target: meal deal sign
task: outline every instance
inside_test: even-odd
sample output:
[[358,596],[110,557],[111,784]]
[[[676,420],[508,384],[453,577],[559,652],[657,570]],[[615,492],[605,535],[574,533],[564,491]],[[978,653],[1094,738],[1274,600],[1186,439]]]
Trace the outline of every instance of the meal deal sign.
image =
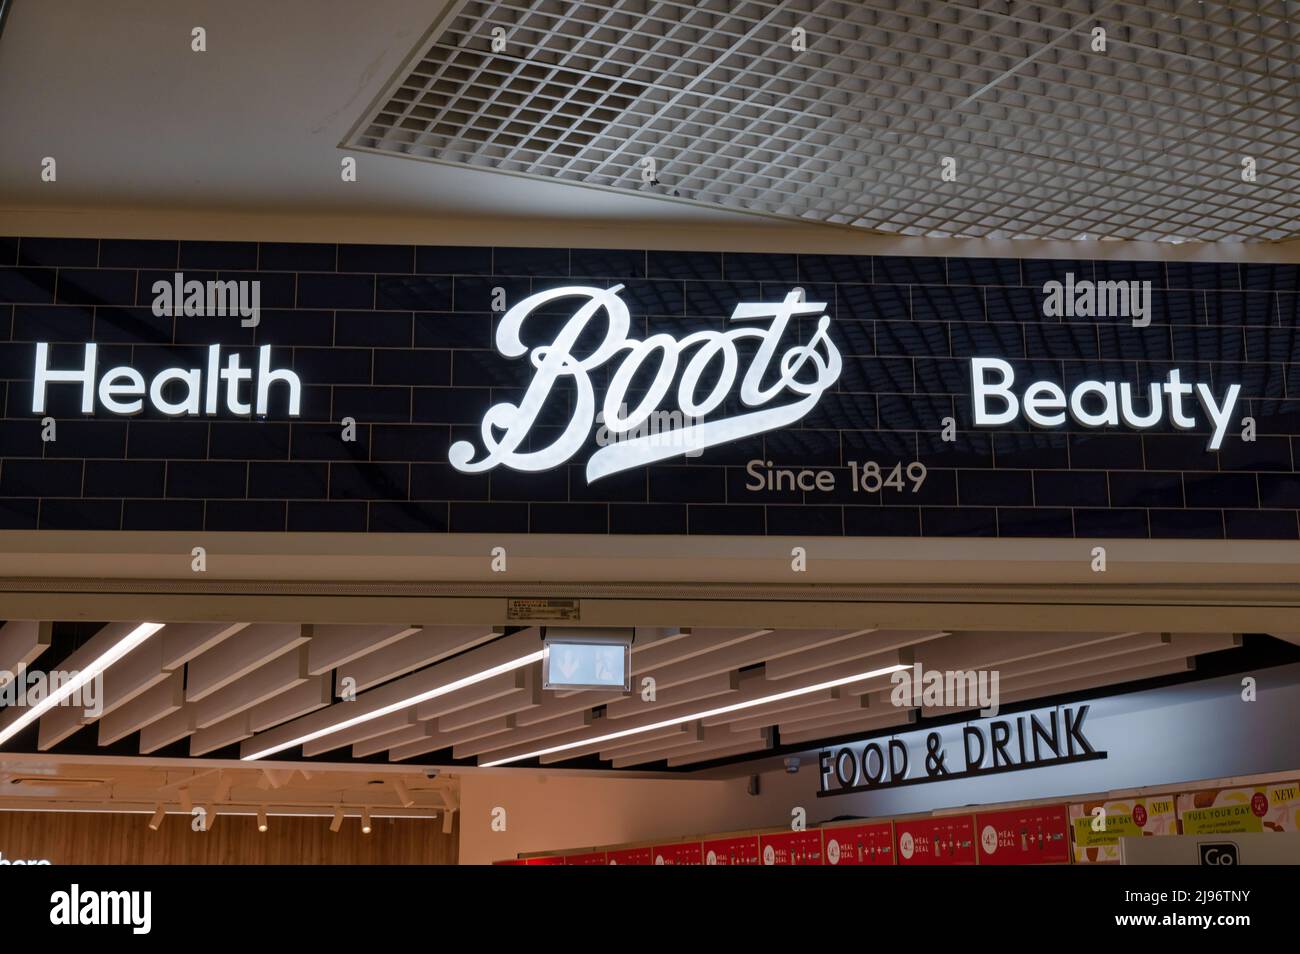
[[702,842],[696,842],[680,843],[656,846],[652,849],[653,861],[654,865],[703,865]]
[[1064,864],[1070,861],[1070,839],[1066,805],[1032,806],[975,815],[975,825],[978,833],[979,863],[997,865]]
[[822,839],[820,830],[804,830],[760,835],[760,847],[763,865],[822,865]]
[[703,842],[704,861],[705,865],[759,865],[760,861],[759,839],[757,835],[707,840]]
[[977,863],[975,840],[975,821],[972,815],[960,815],[895,821],[897,861],[898,865],[969,865]]
[[650,847],[613,850],[606,852],[609,865],[649,865],[653,863],[653,853]]
[[887,821],[880,823],[823,828],[823,855],[825,864],[835,866],[890,865],[895,864],[893,824]]

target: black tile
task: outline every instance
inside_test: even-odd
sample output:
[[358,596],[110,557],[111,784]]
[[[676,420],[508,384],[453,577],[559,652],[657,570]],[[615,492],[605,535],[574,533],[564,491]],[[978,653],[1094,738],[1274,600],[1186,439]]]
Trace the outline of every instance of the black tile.
[[[1244,344],[1245,335],[1259,333],[1260,337],[1255,340],[1262,349],[1267,341],[1264,335],[1273,333],[1274,329],[1252,329],[1247,333],[1241,327],[1225,326],[1173,326],[1172,331],[1172,358],[1176,361],[1243,361],[1249,356]],[[1264,359],[1251,353],[1250,357],[1255,361]]]
[[1062,433],[1037,431],[1026,433],[1001,433],[993,435],[992,443],[995,464],[999,467],[1052,470],[1069,468],[1068,436]]
[[462,387],[454,388],[428,388],[418,387],[412,389],[413,399],[412,421],[424,423],[478,424],[493,402],[490,389]]
[[453,281],[451,277],[431,276],[403,276],[381,275],[378,279],[376,307],[382,309],[444,311],[453,310]]
[[21,303],[53,303],[56,280],[56,270],[51,268],[0,268],[0,303],[12,302]]
[[677,466],[655,466],[648,468],[649,499],[655,501],[706,502],[722,502],[726,500],[725,472],[722,468]]
[[333,389],[332,419],[341,421],[344,416],[352,417],[358,422],[410,422],[411,390],[405,387],[380,387],[338,386]]
[[994,471],[964,470],[958,472],[958,498],[961,505],[1000,506],[1029,506],[1033,504],[1033,483],[1031,473],[1026,471]]
[[[966,395],[970,393],[972,368],[969,359],[953,358],[922,358],[915,359],[914,365],[916,388],[920,392],[934,395],[939,394]],[[958,405],[969,406],[969,401],[959,400]]]
[[529,506],[530,533],[590,533],[603,534],[609,531],[608,505],[596,503],[534,503]]
[[764,533],[765,525],[765,508],[761,506],[736,504],[728,505],[717,505],[690,503],[688,507],[688,533],[693,534],[720,534],[759,535]]
[[[489,247],[451,246],[417,246],[415,250],[415,272],[422,274],[471,274],[482,275],[493,274],[493,250]],[[515,274],[510,272],[503,272],[498,265],[495,274]]]
[[[298,374],[315,385],[336,384],[370,384],[372,377],[372,358],[379,353],[368,348],[339,348],[295,348],[292,352],[291,368]],[[410,354],[404,351],[397,353]]]
[[817,404],[802,420],[803,425],[810,428],[826,428],[840,430],[875,430],[878,422],[877,397],[869,394],[828,392],[823,394]]
[[1094,280],[1094,270],[1092,261],[1061,259],[1026,259],[1021,262],[1023,284],[1032,287],[1037,286],[1038,295],[1042,294],[1041,287],[1049,281],[1067,282],[1067,275],[1072,275],[1076,284],[1082,280]]
[[[3,456],[7,458],[28,457],[36,458],[41,457],[46,446],[41,437],[43,428],[38,417],[25,420],[0,421],[0,448],[3,448]],[[4,461],[0,461],[1,469]]]
[[200,242],[182,241],[180,249],[179,265],[181,269],[217,269],[256,270],[257,265],[258,244],[251,242]]
[[840,437],[838,431],[791,428],[764,434],[764,456],[779,466],[791,466],[796,465],[804,467],[836,466],[841,463]]
[[1203,436],[1184,434],[1148,434],[1143,436],[1146,466],[1153,470],[1200,470],[1213,469],[1215,460],[1206,453],[1206,441]]
[[1076,536],[1080,538],[1090,537],[1097,538],[1134,538],[1145,539],[1149,537],[1147,511],[1139,509],[1108,510],[1080,508],[1075,511],[1075,522]]
[[212,531],[284,531],[286,524],[287,504],[282,501],[251,500],[213,500],[206,503],[205,511],[205,529]]
[[1070,509],[1052,509],[1000,508],[997,513],[999,537],[1052,538],[1071,538],[1074,532],[1073,515]]
[[44,499],[40,502],[38,529],[63,530],[117,530],[121,527],[123,504],[118,500],[74,500]]
[[425,386],[445,386],[451,384],[451,352],[443,350],[400,350],[378,349],[374,352],[374,381],[385,385],[402,384]]
[[571,273],[574,278],[610,278],[615,279],[642,278],[646,277],[646,253],[641,250],[625,250],[573,249],[571,253]]
[[1208,322],[1213,325],[1266,325],[1279,323],[1279,315],[1276,295],[1264,292],[1210,291],[1205,293]]
[[0,266],[13,266],[17,264],[17,250],[19,241],[17,237],[0,237]]
[[1108,476],[1111,504],[1116,507],[1184,507],[1183,479],[1181,474],[1174,473],[1138,472],[1111,471]]
[[128,500],[123,503],[122,529],[130,531],[194,531],[203,529],[205,504],[200,500]]
[[911,294],[913,320],[920,321],[982,322],[986,320],[985,291],[982,287],[952,286],[948,287],[914,287]]
[[378,461],[446,461],[450,437],[449,427],[442,425],[401,424],[376,424],[371,429],[371,459]]
[[1284,324],[1277,326],[1251,327],[1244,330],[1230,327],[1215,329],[1222,332],[1224,337],[1244,334],[1246,345],[1245,354],[1220,352],[1211,356],[1210,360],[1233,361],[1249,359],[1254,362],[1300,362],[1300,328],[1293,324]]
[[82,493],[83,462],[79,460],[33,460],[12,458],[4,460],[0,473],[0,495],[8,497],[80,497]]
[[286,271],[335,271],[337,252],[337,246],[332,244],[314,243],[274,243],[262,242],[259,247],[258,268],[263,270]]
[[1236,439],[1236,435],[1230,433],[1218,453],[1219,467],[1224,470],[1292,471],[1294,467],[1289,438],[1282,436],[1258,436],[1256,440],[1249,442]]
[[[915,390],[912,359],[902,358],[844,357],[842,361],[842,372],[838,384],[839,390],[848,391],[902,394],[911,393]],[[952,361],[954,368],[961,362]]]
[[14,341],[75,342],[79,344],[93,338],[94,311],[91,307],[61,305],[55,306],[15,305],[13,311],[12,337]]
[[567,277],[570,275],[570,254],[568,249],[501,247],[493,249],[493,262],[492,273],[499,275],[517,275]]
[[1219,510],[1173,510],[1151,509],[1149,515],[1152,539],[1218,539],[1224,536],[1223,516]]
[[470,533],[491,533],[495,532],[514,533],[528,532],[528,505],[524,503],[502,503],[452,502],[449,509],[450,515],[449,527],[451,532]]
[[1120,434],[1070,434],[1070,459],[1073,467],[1088,469],[1129,469],[1138,470],[1142,468],[1142,437],[1138,435]]
[[342,309],[369,309],[375,306],[375,277],[371,275],[343,275],[305,274],[299,276],[297,305],[301,308]]
[[854,283],[868,285],[873,283],[872,265],[870,256],[799,254],[798,259],[798,278],[800,282],[835,283]]
[[688,531],[687,505],[682,504],[639,503],[616,503],[610,505],[610,532],[617,534],[685,535]]
[[844,284],[837,286],[836,312],[839,321],[911,320],[911,290],[905,287],[882,285],[854,285]]
[[1100,345],[1100,358],[1107,359],[1153,361],[1167,361],[1172,359],[1170,330],[1159,325],[1145,328],[1133,328],[1128,323],[1118,324],[1099,323],[1097,328]]
[[1182,476],[1187,507],[1223,507],[1254,508],[1260,506],[1255,474],[1192,474]]
[[1258,474],[1259,497],[1261,506],[1300,509],[1300,475],[1286,474]]
[[287,459],[290,437],[290,427],[289,423],[261,421],[215,421],[210,424],[210,439],[209,456],[214,459],[251,460],[266,460]]
[[992,258],[947,258],[947,281],[955,285],[1007,285],[1014,286],[1022,284],[1020,259]]
[[963,507],[965,508],[928,508],[921,511],[922,534],[927,537],[993,537],[997,535],[997,511],[991,508]]
[[770,535],[795,535],[840,536],[844,534],[843,507],[827,505],[774,505],[766,506],[767,527],[766,532]]
[[1161,289],[1166,287],[1165,263],[1159,262],[1114,260],[1094,260],[1095,277],[1097,281],[1151,282],[1152,289]]
[[493,316],[487,313],[471,314],[417,313],[414,317],[414,345],[418,348],[467,349],[490,350],[493,344]]
[[173,339],[173,326],[176,319],[167,315],[155,316],[150,307],[115,307],[101,306],[94,310],[94,339],[101,342],[140,343],[170,343]]
[[20,241],[18,251],[18,264],[25,266],[49,266],[93,268],[98,265],[99,243],[98,239],[60,238],[45,238],[23,237]]
[[729,317],[738,303],[759,300],[762,289],[755,283],[705,282],[688,281],[684,283],[685,298],[684,303],[686,315],[719,318]]
[[991,436],[983,433],[957,433],[952,441],[942,440],[942,433],[927,432],[918,434],[919,459],[928,467],[952,468],[963,467],[993,467],[994,463]]
[[298,421],[291,424],[290,457],[295,460],[366,460],[369,456],[369,444],[370,426],[358,422],[353,441],[343,440],[344,428],[338,423],[321,424]]
[[340,244],[338,248],[338,270],[342,272],[411,273],[414,266],[414,247],[409,245],[349,244]]
[[1279,539],[1294,540],[1300,537],[1298,530],[1297,512],[1285,510],[1263,511],[1255,511],[1225,510],[1224,515],[1225,530],[1227,539]]
[[38,522],[39,501],[35,499],[12,499],[0,498],[0,529],[11,530],[28,530],[37,528]]
[[875,334],[876,354],[884,356],[920,357],[947,357],[950,353],[947,323],[911,321],[903,322],[877,321]]
[[256,340],[259,344],[314,345],[328,346],[333,343],[334,331],[334,314],[329,310],[262,310],[261,321],[256,330]]
[[1106,507],[1109,503],[1106,473],[1098,472],[1062,472],[1040,471],[1034,474],[1035,505],[1042,507]]
[[528,473],[499,467],[490,474],[491,499],[495,501],[564,501],[568,499],[568,468],[561,467],[545,472]]
[[962,358],[995,356],[1005,358],[1025,357],[1025,326],[1018,324],[1002,323],[954,322],[949,325],[951,355]]
[[988,286],[984,288],[987,317],[990,322],[1009,321],[1035,322],[1044,320],[1041,311],[1040,292],[1033,288]]
[[532,366],[526,362],[507,360],[494,352],[478,351],[453,351],[452,356],[452,384],[459,388],[527,386],[532,377]]
[[327,502],[305,501],[289,501],[288,506],[287,527],[290,532],[362,532],[366,530],[368,519],[368,504],[362,501],[331,501]]
[[129,268],[176,269],[179,259],[179,242],[172,240],[148,240],[104,239],[100,241],[99,266],[107,268]]
[[410,312],[338,311],[335,318],[335,345],[342,346],[349,345],[371,347],[410,348],[413,337],[413,316]]
[[330,464],[330,478],[329,495],[331,499],[403,500],[408,497],[409,467],[406,463],[335,463]]
[[1241,268],[1243,287],[1249,290],[1280,291],[1300,291],[1300,264],[1282,264],[1242,263]]
[[491,478],[489,473],[466,474],[445,463],[425,464],[416,463],[411,466],[410,493],[411,500],[488,500]]
[[128,432],[127,457],[134,459],[200,459],[207,456],[208,434],[208,421],[162,420],[156,421],[135,419],[129,423]]
[[866,536],[920,536],[920,509],[912,507],[883,507],[845,506],[843,512],[845,533],[849,535]]
[[873,271],[875,283],[904,285],[937,284],[946,284],[946,260],[942,258],[930,258],[891,256],[873,256]]
[[369,504],[369,531],[374,532],[432,532],[443,533],[448,530],[448,505],[444,503],[415,503],[374,501]]
[[1168,262],[1166,266],[1169,288],[1174,289],[1240,289],[1240,267],[1235,263]]
[[647,253],[647,277],[679,280],[720,280],[723,276],[723,258],[722,253],[682,251],[660,251],[652,250]]
[[799,280],[799,274],[797,256],[789,254],[746,253],[723,253],[723,278],[729,281],[750,281],[787,283],[793,287]]
[[685,312],[685,299],[684,284],[678,281],[656,280],[629,280],[623,283],[625,287],[620,293],[620,297],[626,304],[632,317],[647,316],[683,316]]
[[[120,459],[125,456],[128,423],[126,419],[110,419],[93,420],[81,419],[60,421],[57,425],[57,440],[44,444],[46,457]],[[33,427],[38,423],[33,419]]]
[[254,462],[248,465],[248,497],[272,499],[317,499],[326,497],[329,477],[328,465],[322,463],[284,462]]
[[167,497],[200,499],[219,498],[242,498],[246,497],[248,464],[241,461],[172,461],[167,466]]

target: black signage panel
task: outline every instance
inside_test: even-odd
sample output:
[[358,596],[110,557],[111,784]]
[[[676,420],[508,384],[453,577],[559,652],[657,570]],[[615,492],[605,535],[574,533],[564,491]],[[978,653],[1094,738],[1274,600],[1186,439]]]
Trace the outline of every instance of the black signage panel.
[[603,250],[329,245],[0,238],[0,529],[355,531],[1295,539],[1299,538],[1300,265],[786,255]]

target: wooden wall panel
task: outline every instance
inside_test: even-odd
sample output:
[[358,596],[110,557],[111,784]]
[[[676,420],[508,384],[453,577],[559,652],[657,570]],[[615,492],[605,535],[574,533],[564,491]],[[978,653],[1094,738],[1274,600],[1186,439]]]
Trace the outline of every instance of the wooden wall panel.
[[267,833],[257,831],[255,816],[218,817],[210,832],[193,832],[189,815],[168,815],[156,833],[148,828],[149,815],[0,812],[0,852],[5,860],[48,859],[54,864],[128,865],[243,864],[456,864],[458,855],[458,816],[451,834],[442,834],[442,819],[372,819],[372,833],[363,835],[358,817],[348,817],[337,834],[329,832],[330,818],[270,817]]

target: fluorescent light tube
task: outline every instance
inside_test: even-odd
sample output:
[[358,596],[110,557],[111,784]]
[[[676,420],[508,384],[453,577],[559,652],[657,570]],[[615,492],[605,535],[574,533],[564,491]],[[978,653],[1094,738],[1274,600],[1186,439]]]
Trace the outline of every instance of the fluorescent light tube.
[[145,622],[140,624],[107,651],[79,671],[75,677],[62,684],[58,689],[27,710],[16,720],[0,733],[0,746],[6,742],[55,706],[60,704],[163,628],[164,624]]
[[363,714],[252,753],[241,757],[245,761],[256,760],[301,745],[305,743],[393,713],[515,670],[541,660],[543,656],[542,649],[518,658],[482,671]]
[[802,688],[777,693],[756,699],[713,708],[679,718],[670,719],[644,726],[612,732],[605,735],[541,749],[532,752],[483,763],[479,767],[496,767],[514,762],[626,737],[759,706],[865,680],[874,677],[910,668],[902,663]]

